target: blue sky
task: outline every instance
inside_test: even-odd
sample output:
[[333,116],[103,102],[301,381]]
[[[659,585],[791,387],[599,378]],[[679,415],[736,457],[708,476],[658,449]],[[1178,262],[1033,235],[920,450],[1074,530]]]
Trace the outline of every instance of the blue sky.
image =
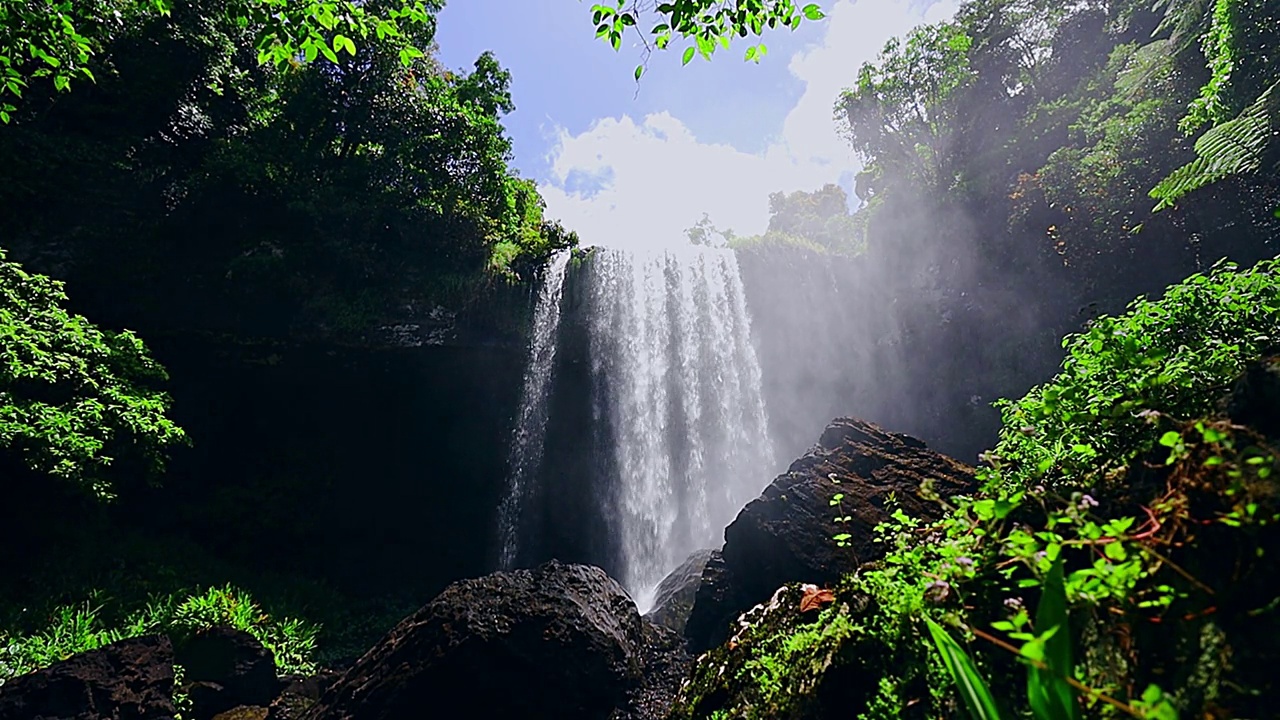
[[512,75],[516,111],[503,119],[514,144],[516,169],[539,182],[550,214],[581,233],[586,244],[649,245],[681,241],[681,232],[707,212],[718,225],[747,233],[762,232],[767,222],[767,197],[770,192],[817,188],[825,182],[841,182],[848,190],[858,165],[836,133],[831,108],[862,62],[872,59],[887,39],[923,22],[948,18],[956,1],[915,0],[826,0],[820,3],[829,18],[791,31],[772,32],[763,37],[770,51],[760,64],[742,61],[745,44],[736,44],[707,63],[700,58],[681,68],[680,48],[654,54],[638,87],[631,75],[642,54],[635,37],[627,38],[619,52],[594,38],[589,0],[453,0],[440,16],[437,38],[443,63],[454,69],[469,68],[477,55],[491,49]]

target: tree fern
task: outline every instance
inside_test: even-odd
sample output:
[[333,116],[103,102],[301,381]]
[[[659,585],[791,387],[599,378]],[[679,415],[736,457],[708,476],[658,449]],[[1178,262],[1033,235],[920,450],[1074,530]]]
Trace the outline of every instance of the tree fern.
[[1276,117],[1280,110],[1280,81],[1271,85],[1259,98],[1236,117],[1211,128],[1198,139],[1195,145],[1196,158],[1173,172],[1150,191],[1149,195],[1158,201],[1156,211],[1172,206],[1179,198],[1193,191],[1233,175],[1256,172],[1261,168],[1264,158],[1280,133],[1280,127]]

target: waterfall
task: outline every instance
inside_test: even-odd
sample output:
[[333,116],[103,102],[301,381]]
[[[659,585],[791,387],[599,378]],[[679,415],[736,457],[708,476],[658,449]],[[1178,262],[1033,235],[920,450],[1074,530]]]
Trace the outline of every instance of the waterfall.
[[550,392],[561,312],[561,301],[569,255],[566,250],[554,256],[549,264],[536,302],[528,362],[524,375],[519,412],[509,455],[509,483],[499,507],[498,520],[500,551],[499,563],[503,568],[511,568],[516,558],[521,511],[540,466],[543,454]]
[[771,478],[774,460],[763,399],[760,368],[750,337],[750,322],[736,259],[731,251],[690,246],[645,253],[598,249],[587,266],[587,321],[595,413],[611,431],[602,451],[611,453],[615,475],[607,492],[606,512],[620,550],[620,578],[643,612],[650,607],[655,586],[693,550],[720,545],[722,530]]

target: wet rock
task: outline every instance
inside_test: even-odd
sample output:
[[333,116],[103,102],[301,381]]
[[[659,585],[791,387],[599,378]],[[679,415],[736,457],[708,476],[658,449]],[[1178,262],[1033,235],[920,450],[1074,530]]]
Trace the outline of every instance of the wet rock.
[[269,720],[298,720],[311,707],[316,704],[325,691],[340,677],[340,673],[323,670],[313,676],[294,675],[282,678],[283,688],[278,696],[271,703],[268,716]]
[[7,720],[171,720],[175,711],[172,699],[174,678],[172,645],[167,637],[149,636],[122,640],[102,648],[77,655],[48,667],[10,680],[0,686],[0,718]]
[[215,626],[197,634],[178,646],[175,656],[176,662],[184,668],[184,688],[191,699],[193,720],[208,720],[231,709],[244,706],[267,707],[280,691],[280,683],[276,676],[274,655],[249,633],[229,627]]
[[641,697],[662,701],[659,693],[645,693],[647,675],[658,674],[663,663],[671,661],[672,647],[663,648],[663,632],[644,621],[623,589],[599,568],[551,562],[530,570],[516,570],[455,582],[428,604],[394,628],[324,693],[319,702],[303,715],[309,720],[389,720],[396,718],[439,716],[546,718],[560,720],[661,717],[631,706]]
[[694,552],[679,566],[668,575],[657,587],[653,609],[644,616],[652,622],[682,634],[693,605],[705,566],[715,550],[706,549]]
[[[720,644],[728,637],[730,625],[741,612],[769,598],[777,588],[789,582],[832,583],[860,565],[882,557],[882,551],[873,541],[873,528],[890,517],[890,499],[914,518],[937,518],[938,505],[920,496],[919,487],[927,481],[943,497],[974,489],[973,468],[931,450],[917,438],[889,432],[862,420],[844,418],[833,421],[823,432],[818,444],[790,466],[788,472],[775,479],[759,498],[748,504],[725,530],[725,547],[708,561],[684,632],[695,654]],[[838,534],[848,534],[847,546],[841,548],[832,538]],[[841,515],[850,517],[847,522],[835,522]]]

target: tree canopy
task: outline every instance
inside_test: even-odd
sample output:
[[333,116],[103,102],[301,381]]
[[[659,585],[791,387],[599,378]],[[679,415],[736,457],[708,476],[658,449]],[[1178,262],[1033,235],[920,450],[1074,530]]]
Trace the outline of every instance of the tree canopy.
[[[20,98],[33,80],[47,78],[57,90],[67,90],[74,79],[94,79],[93,62],[117,36],[135,26],[170,14],[174,8],[173,0],[18,0],[0,4],[0,120],[8,122],[14,99]],[[423,29],[433,27],[434,15],[444,4],[438,0],[376,0],[368,3],[355,0],[226,0],[208,9],[241,28],[249,28],[259,61],[280,65],[301,60],[312,61],[321,56],[336,63],[340,52],[356,55],[356,39],[363,41],[373,37],[393,43],[404,65],[424,54],[413,40]]]

